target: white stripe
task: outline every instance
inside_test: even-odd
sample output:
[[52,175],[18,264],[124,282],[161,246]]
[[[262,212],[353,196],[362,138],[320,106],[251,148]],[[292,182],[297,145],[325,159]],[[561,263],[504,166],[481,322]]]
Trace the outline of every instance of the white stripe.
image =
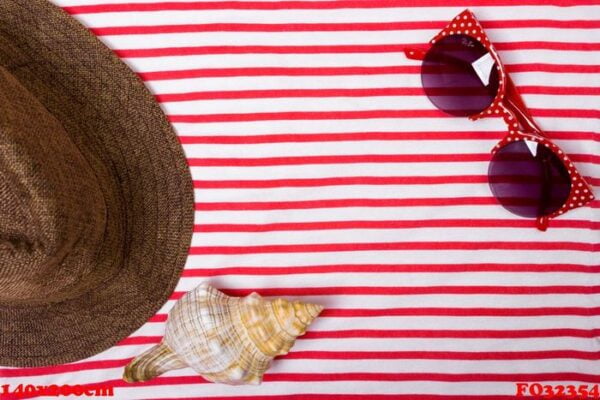
[[[407,220],[460,219],[466,220],[487,219],[521,220],[521,218],[506,211],[499,205],[494,204],[486,205],[453,205],[449,200],[449,205],[433,207],[429,206],[409,207],[356,207],[299,209],[267,210],[250,210],[198,211],[196,216],[197,224],[216,224],[227,223],[256,224],[288,222],[335,221],[374,220]],[[455,193],[457,197],[483,196],[491,197],[488,187],[483,185],[471,185],[472,191],[465,186],[461,192],[459,185],[440,185],[437,189],[440,193],[435,193],[429,198],[444,197],[444,190],[448,190],[450,198]],[[587,220],[593,220],[595,210],[588,207],[574,209],[560,219]],[[371,196],[364,196],[369,193],[352,192],[352,187],[337,187],[338,195],[329,194],[332,198],[374,198]],[[258,197],[252,200],[259,201],[265,201],[264,194],[280,194],[280,201],[294,201],[301,200],[300,196],[294,196],[294,190],[290,191],[290,197],[286,198],[281,191],[270,190],[263,193],[263,197]],[[391,187],[386,196],[376,198],[402,198],[407,195],[404,188]],[[252,201],[244,197],[235,197],[233,192],[229,197],[217,200],[228,201]],[[199,196],[198,201],[204,203],[204,198]],[[242,196],[243,192],[237,191],[238,196]],[[319,188],[320,193],[327,188]],[[344,191],[350,192],[346,197]],[[534,221],[530,220],[532,228]],[[279,201],[271,198],[267,200]],[[296,193],[301,194],[306,191]]]
[[[417,198],[421,199],[438,198],[471,197],[491,197],[488,185],[484,183],[472,184],[409,185],[344,185],[316,187],[294,187],[243,189],[236,188],[207,190],[197,189],[197,201],[202,203],[225,202],[259,202],[304,201],[335,199],[408,199]],[[351,217],[353,212],[360,212],[354,216],[359,216],[367,210],[367,215],[377,217],[387,215],[391,218],[412,219],[409,215],[417,215],[424,217],[431,215],[438,215],[479,218],[490,217],[510,217],[509,213],[491,212],[487,209],[498,207],[482,206],[465,206],[461,205],[453,207],[451,201],[448,206],[439,209],[426,206],[410,207],[379,208],[361,207],[322,210],[318,209],[300,210],[259,210],[265,221],[300,221],[304,220],[296,213],[302,214],[306,212],[306,220],[317,219],[327,215],[347,217]],[[230,221],[251,221],[261,217],[251,215],[245,216],[246,211],[222,211],[228,215],[218,215],[219,211],[211,211],[207,218],[226,221],[229,214]],[[473,208],[471,215],[470,210],[464,211],[461,207]],[[198,221],[206,221],[199,213]],[[289,219],[285,216],[289,212]]]
[[[448,307],[521,308],[558,307],[596,307],[600,299],[600,295],[562,294],[534,295],[459,295],[450,294],[444,295],[439,294],[435,295],[353,295],[335,296],[327,295],[319,296],[315,295],[286,297],[299,299],[317,304],[321,304],[328,308],[376,309],[397,308]],[[226,278],[212,277],[206,281],[220,289],[225,287],[220,282],[226,283]],[[170,300],[160,309],[159,314],[168,313],[174,304],[175,300]],[[475,317],[455,317],[458,324],[454,329],[461,329],[462,320]],[[529,319],[535,317],[514,317],[514,322],[519,323],[520,318]],[[152,324],[148,324],[139,329],[148,329]],[[134,334],[139,337],[142,331],[138,330]],[[451,273],[441,274],[450,277]],[[324,274],[322,278],[326,279],[328,275]],[[403,329],[400,325],[395,329]],[[368,326],[360,328],[368,329]]]
[[[498,132],[499,139],[506,130],[506,126],[502,120],[495,118],[480,120],[475,123],[465,118],[400,118],[394,119],[390,118],[382,119],[330,120],[321,120],[317,121],[305,120],[297,120],[289,121],[283,120],[244,122],[190,123],[173,123],[180,136],[237,136],[275,134],[300,134],[385,132],[428,132],[443,131],[462,132],[485,131]],[[552,119],[551,127],[556,130],[560,119]],[[232,113],[240,110],[232,109]],[[584,120],[578,120],[578,125]],[[425,133],[422,138],[427,138]],[[257,149],[262,148],[262,143]]]
[[[247,90],[292,89],[347,89],[408,87],[417,88],[421,87],[421,80],[419,74],[379,74],[373,75],[291,76],[268,76],[205,78],[197,78],[147,81],[146,83],[155,94],[213,91]],[[600,77],[596,74],[554,73],[539,72],[526,72],[522,73],[510,73],[517,85],[587,87],[600,87]],[[143,64],[145,59],[130,59],[126,61],[135,69],[142,70],[169,70],[169,58],[153,59],[147,66]],[[194,57],[183,57],[175,62],[186,69],[194,63]],[[225,68],[240,68],[243,60],[235,60],[239,57],[232,56],[231,62],[226,64]],[[368,59],[363,64],[380,63],[380,57],[365,57],[361,55],[362,59]],[[279,67],[269,64],[267,59],[254,66],[263,67]],[[201,63],[199,68],[212,68],[209,58],[207,64]],[[397,61],[381,63],[385,66],[396,65]],[[291,55],[295,68],[304,66],[295,63],[295,56]],[[310,62],[310,57],[300,61]],[[331,66],[326,64],[319,64],[319,67]],[[281,57],[277,57],[277,63],[281,62]],[[223,66],[219,63],[217,69]],[[332,59],[332,65],[336,62]],[[350,66],[362,66],[359,64]],[[355,63],[348,62],[346,65]],[[298,57],[307,57],[303,55]]]
[[[297,23],[370,22],[421,21],[426,20],[449,21],[464,8],[454,7],[399,7],[401,8],[365,9],[338,9],[328,10],[324,9],[306,10],[297,9],[285,10],[199,10],[144,12],[113,12],[89,14],[77,14],[76,18],[87,26],[96,27],[145,25],[229,23]],[[469,7],[480,20],[519,20],[542,19],[569,20],[595,20],[600,7],[592,6],[556,7],[552,6],[511,6],[509,7]]]
[[[258,275],[235,275],[211,278],[211,283],[229,288],[248,288],[271,287],[299,288],[316,287],[393,287],[391,288],[442,286],[532,286],[536,287],[547,286],[589,286],[600,285],[600,277],[593,274],[581,273],[553,272],[536,273],[474,272],[430,273],[384,273],[380,272],[362,273],[354,272],[352,273],[305,274],[273,275],[264,276]],[[177,291],[190,291],[207,279],[201,277],[196,278],[185,278],[178,287]],[[342,303],[344,295],[337,298]]]
[[[110,47],[116,49],[139,49],[146,48],[153,49],[166,47],[209,46],[304,46],[327,45],[342,45],[395,44],[428,42],[440,29],[409,29],[411,30],[381,31],[370,31],[366,33],[361,31],[301,32],[246,32],[242,35],[238,32],[197,32],[158,34],[124,35],[102,36],[102,40]],[[514,29],[485,29],[492,42],[553,41],[560,36],[560,42],[571,43],[596,43],[600,38],[593,34],[599,29],[559,29],[537,28],[516,28]]]
[[[163,108],[169,115],[218,114],[230,113],[233,105],[244,114],[275,112],[314,111],[350,111],[383,110],[438,110],[426,96],[386,96],[346,97],[291,98],[264,98],[225,100],[200,100],[169,102],[163,103]],[[525,95],[525,100],[530,108],[561,109],[596,110],[595,97],[571,95]]]
[[[365,329],[389,331],[402,330],[439,330],[443,331],[450,330],[502,330],[559,329],[582,329],[586,330],[597,328],[600,321],[600,317],[590,317],[586,318],[560,316],[523,318],[475,317],[462,318],[437,316],[433,317],[421,317],[393,317],[337,318],[319,317],[310,325],[310,332],[352,331]],[[141,336],[162,336],[165,328],[157,324],[147,324],[137,333]],[[453,339],[466,341],[469,339]],[[402,306],[400,301],[396,306]]]
[[[193,179],[204,180],[217,177],[221,180],[243,180],[294,179],[363,176],[443,176],[466,175],[487,175],[489,162],[419,162],[415,163],[411,162],[359,163],[346,164],[342,162],[318,166],[318,170],[315,164],[282,166],[249,167],[243,168],[233,165],[225,167],[191,167]],[[584,163],[577,163],[581,174],[600,177],[600,164]],[[519,164],[515,163],[513,168],[519,168]]]
[[[488,162],[432,162],[428,163],[420,162],[416,163],[408,162],[363,163],[349,164],[328,164],[324,165],[316,164],[281,166],[250,167],[242,168],[238,166],[216,167],[191,167],[192,179],[204,180],[217,178],[224,181],[237,179],[246,180],[295,179],[364,176],[438,176],[461,175],[476,175],[487,174]],[[600,166],[596,167],[592,166],[599,173],[595,174],[600,176]]]
[[571,371],[579,369],[590,369],[597,365],[597,361],[593,360],[554,359],[544,360],[496,360],[490,361],[476,360],[472,361],[466,360],[375,360],[342,360],[320,360],[305,360],[288,360],[274,364],[271,373],[314,373],[314,367],[313,363],[318,362],[320,373],[339,373],[359,371],[363,371],[370,365],[377,363],[377,373],[416,373],[425,371],[433,373],[446,373],[450,372],[458,374],[505,373],[509,371],[527,371],[527,373],[545,373]]
[[[192,240],[192,245],[201,247],[208,246],[250,246],[337,243],[390,243],[403,242],[460,241],[475,242],[504,241],[520,243],[526,241],[533,241],[548,242],[563,241],[568,242],[573,241],[573,229],[551,229],[546,235],[531,227],[513,229],[481,228],[430,228],[422,229],[350,229],[297,231],[249,232],[195,233]],[[578,230],[576,242],[585,243],[595,243],[598,238],[598,231],[592,230]]]
[[[259,202],[316,200],[335,199],[386,199],[422,198],[483,197],[491,197],[488,185],[484,183],[472,184],[417,185],[345,185],[316,187],[293,187],[246,189],[231,189],[197,190],[197,201],[208,202]],[[426,218],[432,212],[442,215],[450,215],[457,210],[456,208],[442,209],[421,208],[409,207],[406,212]],[[494,215],[500,216],[500,214],[488,214],[487,205],[483,209],[475,210],[473,216]],[[408,216],[401,210],[393,210],[400,214],[387,214],[393,218]],[[283,215],[277,216],[280,211],[259,211],[268,213],[274,212],[273,216],[280,220],[286,220]],[[368,208],[365,210],[353,210],[349,211],[372,211],[377,215],[384,215]],[[314,217],[322,216],[321,211],[314,210]],[[338,211],[327,210],[326,213],[335,215]],[[294,215],[290,213],[290,221],[295,221]],[[270,214],[264,214],[266,219]],[[347,212],[342,209],[341,213]],[[289,211],[284,209],[284,213]],[[231,214],[232,217],[237,214]]]
[[[598,351],[595,345],[587,339],[571,337],[558,337],[546,338],[539,338],[489,339],[468,339],[468,349],[466,340],[452,340],[428,338],[424,339],[414,338],[407,339],[397,338],[388,338],[383,341],[376,341],[370,338],[346,338],[307,340],[298,340],[293,348],[295,352],[306,351],[474,351],[505,351],[536,351],[566,349],[584,351]],[[522,317],[526,319],[535,317]]]
[[[404,131],[434,131],[436,126],[445,126],[444,131],[461,131],[477,129],[481,131],[489,130],[499,132],[506,132],[506,126],[500,118],[494,118],[474,123],[466,118],[402,118],[376,118],[374,119],[313,120],[280,120],[237,122],[183,123],[175,123],[174,125],[179,134],[200,136],[207,135],[250,135],[292,133],[331,133],[374,132],[385,131],[389,132]],[[535,120],[544,130],[561,131],[577,131],[594,132],[600,130],[600,121],[596,118],[540,117]],[[241,110],[232,108],[230,113],[237,113]]]
[[[403,66],[415,66],[420,65],[420,61],[408,60],[402,52],[385,52],[383,53],[326,53],[304,54],[260,54],[260,58],[253,54],[233,54],[201,55],[125,58],[126,62],[137,72],[169,71],[217,68],[279,67],[350,67]],[[558,56],[556,51],[548,50],[529,49],[521,50],[499,51],[504,65],[537,63],[548,64],[562,64],[593,65],[597,63],[594,57],[590,57],[590,52],[562,50]],[[577,85],[585,76],[571,74],[580,79],[573,82],[565,79],[562,85]],[[556,80],[548,80],[550,84],[557,84]],[[372,75],[366,75],[362,77],[371,79]],[[396,79],[404,76],[397,74]],[[359,80],[353,84],[362,84]],[[560,73],[561,77],[566,73]]]
[[[250,156],[260,158],[291,156],[306,156],[380,154],[384,155],[409,154],[449,154],[488,153],[502,139],[503,135],[498,133],[498,140],[417,140],[371,141],[353,142],[349,141],[335,142],[266,143],[230,145],[212,144],[185,144],[184,148],[187,156],[191,158],[244,158]],[[557,140],[556,143],[568,154],[593,154],[600,145],[594,141]],[[329,124],[334,132],[339,121],[321,121],[324,131]],[[454,123],[461,119],[447,119],[447,131],[453,131]],[[505,123],[501,120],[496,118],[488,120],[497,124],[494,128],[500,128]],[[578,120],[572,119],[574,129],[581,128],[582,119]],[[367,125],[369,120],[354,120],[355,125]],[[374,126],[373,131],[385,131]],[[402,125],[401,120],[396,120],[396,125]],[[473,167],[481,169],[481,164]],[[423,139],[428,136],[424,132]],[[212,180],[220,178],[216,175]],[[340,132],[345,132],[341,126]],[[197,124],[201,127],[205,124]]]
[[440,259],[449,264],[472,263],[545,263],[549,264],[560,263],[593,265],[597,264],[597,256],[593,253],[587,252],[558,249],[554,251],[509,250],[479,250],[475,251],[453,250],[420,251],[416,250],[364,251],[297,253],[290,254],[282,253],[236,254],[223,255],[219,254],[197,255],[190,256],[187,263],[187,267],[219,268],[224,265],[245,266],[275,266],[345,264],[377,264],[412,263],[419,264],[440,263]]
[[[298,156],[382,154],[394,155],[399,154],[447,154],[486,153],[493,148],[497,141],[485,140],[450,140],[446,141],[420,140],[374,141],[353,142],[349,141],[335,142],[266,143],[223,146],[219,144],[185,144],[184,148],[188,157],[211,158],[243,158],[251,155],[258,158],[265,157]],[[453,128],[453,124],[457,119],[448,121],[447,127],[450,132]],[[493,122],[503,122],[495,118]],[[503,135],[498,134],[498,142]],[[362,122],[367,120],[358,120],[354,123]],[[328,121],[322,121],[324,126]],[[426,133],[422,136],[426,139]]]

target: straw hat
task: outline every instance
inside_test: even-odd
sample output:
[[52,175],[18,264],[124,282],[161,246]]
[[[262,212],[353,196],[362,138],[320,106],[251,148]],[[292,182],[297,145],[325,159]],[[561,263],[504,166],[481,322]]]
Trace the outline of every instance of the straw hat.
[[70,362],[91,356],[110,347],[129,335],[147,321],[166,301],[174,289],[186,259],[193,228],[193,186],[183,151],[173,131],[153,97],[134,73],[81,25],[57,7],[44,0],[1,0],[0,5],[0,366],[39,366]]

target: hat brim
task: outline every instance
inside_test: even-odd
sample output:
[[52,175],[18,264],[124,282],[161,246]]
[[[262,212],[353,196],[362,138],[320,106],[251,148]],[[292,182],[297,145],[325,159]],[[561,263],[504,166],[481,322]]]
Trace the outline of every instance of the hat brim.
[[121,244],[118,273],[93,289],[76,298],[43,305],[10,305],[0,302],[0,366],[31,367],[65,363],[83,359],[110,348],[139,328],[160,309],[174,290],[186,260],[193,230],[193,185],[183,150],[172,128],[152,95],[135,73],[84,27],[59,8],[44,0],[3,0],[0,4],[0,65],[10,71],[63,125],[75,142],[94,142],[87,151],[96,151],[119,183],[119,206],[125,219],[120,224],[127,241]]

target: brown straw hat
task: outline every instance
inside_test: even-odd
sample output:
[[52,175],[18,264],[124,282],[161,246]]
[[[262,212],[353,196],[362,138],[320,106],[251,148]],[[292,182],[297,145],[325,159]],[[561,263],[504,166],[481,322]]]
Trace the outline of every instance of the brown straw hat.
[[0,365],[26,367],[66,363],[91,356],[112,346],[144,324],[166,301],[174,289],[186,259],[193,228],[193,186],[182,148],[160,108],[138,77],[106,47],[70,16],[45,0],[0,0]]

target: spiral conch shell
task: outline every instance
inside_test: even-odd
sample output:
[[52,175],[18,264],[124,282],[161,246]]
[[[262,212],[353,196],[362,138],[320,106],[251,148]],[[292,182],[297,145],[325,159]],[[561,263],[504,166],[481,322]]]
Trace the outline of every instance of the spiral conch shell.
[[288,353],[298,336],[304,334],[307,328],[324,308],[319,305],[288,301],[284,299],[266,300],[255,292],[243,298],[229,297],[204,282],[193,290],[185,294],[175,305],[169,314],[165,335],[161,342],[140,355],[125,367],[123,379],[128,382],[146,381],[167,371],[186,367],[190,367],[207,380],[214,382],[232,384],[260,384],[264,374],[274,357]]

